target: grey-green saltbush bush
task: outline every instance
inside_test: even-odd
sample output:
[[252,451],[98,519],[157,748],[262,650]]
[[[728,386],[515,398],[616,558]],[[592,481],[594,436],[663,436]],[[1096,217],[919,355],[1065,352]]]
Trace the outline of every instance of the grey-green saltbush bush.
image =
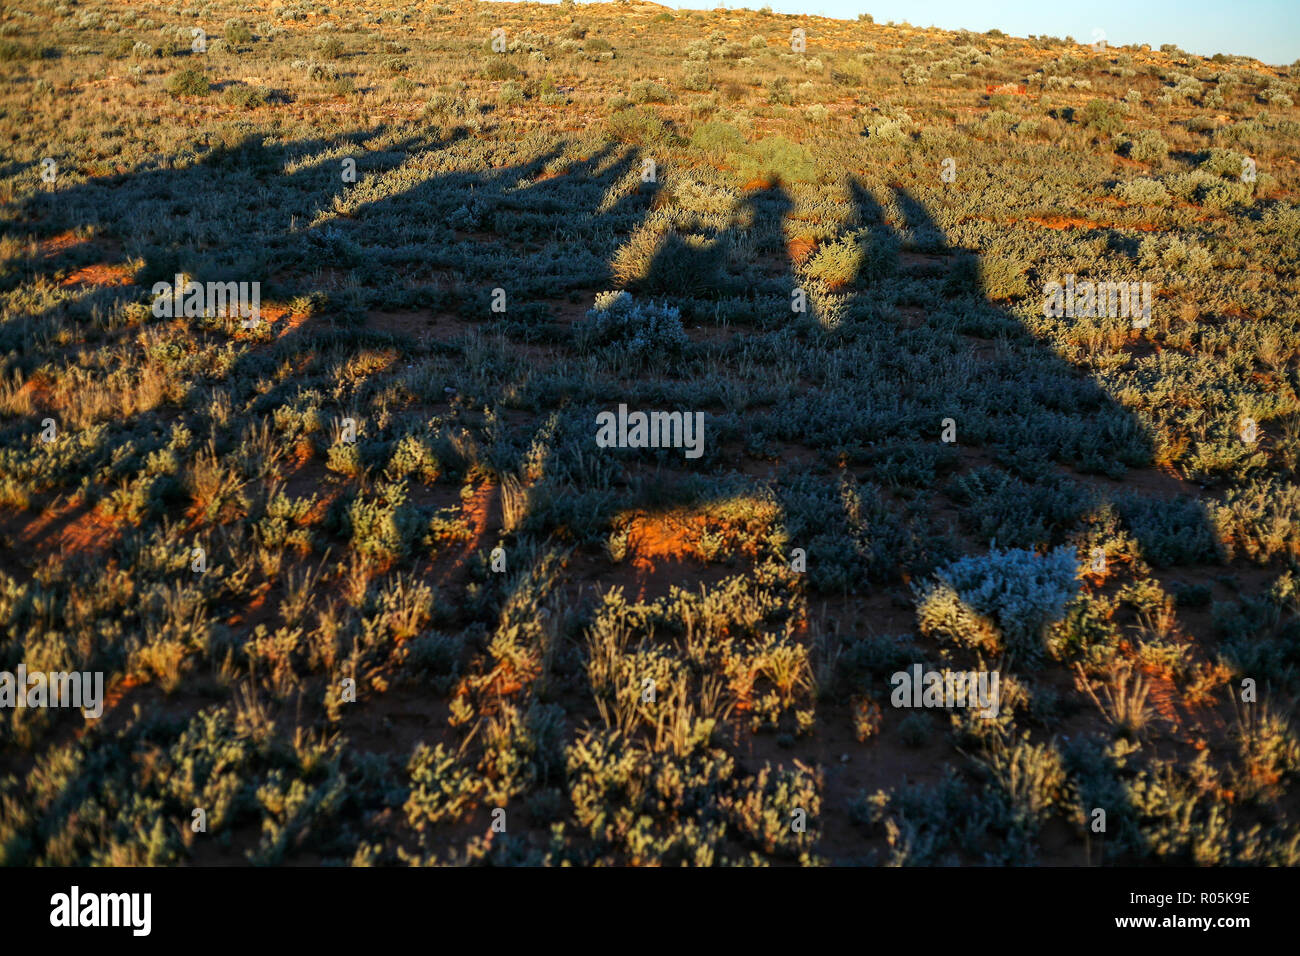
[[988,554],[964,557],[937,570],[934,581],[916,588],[918,623],[923,633],[936,634],[961,643],[994,651],[997,642],[988,634],[988,621],[995,622],[1009,648],[1036,655],[1042,648],[1043,628],[1061,617],[1067,604],[1077,595],[1079,567],[1074,549],[1065,545],[1042,555],[1023,549],[991,550]]
[[1198,167],[1212,174],[1221,176],[1236,177],[1242,173],[1244,166],[1244,157],[1239,153],[1233,150],[1215,147],[1211,149],[1207,158]]
[[676,307],[654,302],[636,302],[630,293],[623,291],[602,292],[596,296],[594,308],[587,313],[587,327],[580,331],[580,338],[588,344],[604,345],[616,342],[621,343],[632,355],[655,354],[683,349],[689,342],[681,323],[680,312]]
[[231,19],[226,22],[224,30],[224,38],[229,45],[234,46],[251,42],[253,38],[251,31],[245,22],[239,19]]
[[1117,190],[1117,195],[1127,203],[1135,205],[1161,205],[1167,203],[1170,198],[1169,192],[1160,181],[1148,178],[1142,178],[1122,183]]
[[1139,162],[1155,162],[1167,158],[1169,147],[1157,131],[1145,129],[1137,132],[1126,142],[1126,147],[1129,158]]
[[171,76],[166,83],[167,92],[175,96],[200,96],[207,95],[210,90],[210,83],[201,71],[191,69],[185,69]]
[[[644,80],[634,82],[631,87],[630,96],[631,101],[638,104],[653,103],[669,103],[672,97],[671,90],[661,84],[652,81]],[[693,89],[700,89],[705,87],[689,87]]]
[[525,96],[522,87],[517,83],[510,81],[503,84],[498,95],[498,100],[501,106],[515,105],[524,102]]
[[1177,198],[1191,202],[1199,202],[1203,196],[1210,188],[1221,180],[1202,169],[1195,169],[1188,172],[1164,178],[1165,185]]
[[1120,105],[1114,102],[1098,99],[1093,99],[1086,104],[1081,113],[1081,119],[1087,127],[1103,135],[1109,135],[1120,131],[1123,127],[1123,111]]
[[910,117],[905,115],[895,117],[881,118],[869,124],[867,131],[868,137],[873,139],[887,141],[893,140],[902,141],[910,138],[914,125]]
[[1156,236],[1149,236],[1141,242],[1138,251],[1138,259],[1143,266],[1162,266],[1167,269],[1190,272],[1194,274],[1205,273],[1213,263],[1213,257],[1207,250],[1183,240],[1175,236],[1164,238]]
[[805,267],[804,272],[809,278],[824,282],[831,288],[840,288],[861,280],[874,280],[889,274],[897,267],[898,245],[895,237],[876,234],[867,228],[853,231],[823,246]]

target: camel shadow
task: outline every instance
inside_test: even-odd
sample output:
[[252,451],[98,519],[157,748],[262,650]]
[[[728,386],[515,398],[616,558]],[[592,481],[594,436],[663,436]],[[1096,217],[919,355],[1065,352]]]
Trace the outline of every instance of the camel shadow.
[[[185,275],[202,284],[265,277],[264,298],[301,303],[278,313],[212,375],[197,362],[180,417],[200,446],[212,439],[216,453],[244,440],[203,406],[267,414],[302,397],[305,381],[327,373],[359,351],[395,341],[393,332],[366,328],[367,310],[414,308],[467,321],[493,318],[495,295],[509,289],[508,327],[516,339],[570,343],[564,329],[547,329],[552,298],[620,285],[639,296],[666,296],[697,304],[725,300],[783,336],[828,335],[811,387],[789,381],[786,408],[734,420],[725,427],[744,449],[780,459],[783,449],[851,467],[877,498],[915,502],[936,493],[959,506],[961,530],[975,540],[1025,547],[1053,544],[1086,513],[1111,503],[1144,549],[1158,559],[1216,560],[1220,554],[1203,507],[1189,495],[1133,492],[1114,484],[1132,469],[1151,469],[1155,451],[1148,429],[1092,379],[1057,355],[986,293],[978,254],[953,247],[922,203],[898,187],[882,202],[858,179],[846,183],[852,207],[840,236],[811,243],[791,236],[795,200],[779,181],[742,195],[722,229],[691,217],[644,235],[657,186],[629,188],[640,154],[608,145],[583,158],[563,157],[563,143],[523,160],[487,168],[458,168],[453,153],[472,144],[465,131],[397,139],[382,128],[326,139],[274,145],[257,136],[219,144],[200,160],[179,169],[150,169],[34,196],[10,223],[39,222],[47,235],[88,226],[117,239],[125,258],[140,261],[133,289]],[[790,533],[827,558],[813,581],[841,589],[858,580],[922,573],[952,552],[936,529],[915,521],[875,538],[868,556],[842,512],[807,501],[789,513]],[[64,323],[91,320],[122,292],[101,290],[10,318],[5,335],[50,340]],[[375,368],[358,378],[353,393],[364,396],[399,382],[427,408],[445,401],[446,383]],[[525,404],[551,402],[542,369],[531,369],[496,387],[479,381],[479,398],[495,404],[508,391]],[[5,281],[52,279],[85,256],[64,251],[8,269]],[[446,338],[398,336],[416,358],[450,347]],[[166,444],[162,421],[134,439],[144,454]],[[706,466],[734,470],[734,444],[709,450]],[[376,464],[397,437],[391,427],[370,434]],[[31,424],[11,417],[0,429],[0,439],[15,441]],[[208,321],[204,334],[240,339],[232,324]],[[111,433],[132,434],[138,422],[130,415],[108,421]],[[39,364],[34,352],[11,367],[27,375]],[[262,385],[287,363],[297,374]],[[352,158],[356,183],[341,172]]]
[[[813,590],[841,594],[924,575],[971,547],[1047,548],[1062,545],[1086,521],[1109,523],[1132,536],[1151,564],[1220,563],[1224,554],[1196,490],[1155,469],[1156,449],[1150,428],[1083,371],[1070,364],[991,293],[979,254],[953,245],[923,204],[901,187],[887,187],[883,202],[861,180],[847,182],[852,207],[841,233],[810,250],[791,237],[795,201],[779,182],[741,195],[726,229],[664,230],[645,266],[625,286],[635,294],[674,295],[701,302],[729,300],[749,309],[753,325],[789,342],[821,338],[825,354],[782,389],[784,408],[753,413],[714,408],[716,441],[696,469],[740,476],[750,456],[772,461],[791,545],[806,549]],[[640,483],[648,508],[724,500],[688,475],[675,484],[672,452],[656,453],[654,478]],[[680,304],[684,314],[707,315],[708,308]],[[833,467],[849,470],[830,483],[822,476]],[[748,263],[737,268],[735,250],[748,252]],[[679,584],[689,587],[689,570],[678,569]],[[809,307],[796,307],[801,292]]]

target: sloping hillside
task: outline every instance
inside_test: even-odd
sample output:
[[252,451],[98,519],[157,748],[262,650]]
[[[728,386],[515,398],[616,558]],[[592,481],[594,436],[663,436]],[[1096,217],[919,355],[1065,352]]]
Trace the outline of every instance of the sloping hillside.
[[[649,4],[16,2],[0,13],[0,261],[0,860],[9,864],[419,863],[598,864],[1300,864],[1300,746],[1293,717],[1300,684],[1300,355],[1297,71],[1232,57],[737,11],[686,12]],[[58,704],[46,674],[101,674],[98,719]]]

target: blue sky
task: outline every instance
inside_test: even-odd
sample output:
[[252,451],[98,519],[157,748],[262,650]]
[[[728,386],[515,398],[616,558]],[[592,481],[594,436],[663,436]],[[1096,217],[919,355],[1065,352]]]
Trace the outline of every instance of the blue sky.
[[853,20],[861,12],[871,13],[878,23],[907,21],[913,25],[979,31],[997,28],[1011,35],[1043,34],[1091,42],[1097,29],[1101,29],[1110,44],[1149,43],[1154,48],[1171,42],[1188,51],[1207,56],[1220,52],[1253,56],[1272,64],[1289,64],[1300,58],[1300,0],[1093,0],[1089,3],[1066,5],[1045,0],[1003,0],[983,3],[970,0],[754,0],[719,3],[714,0],[668,0],[668,6],[708,10],[720,6],[758,8],[766,4],[781,13],[808,13]]

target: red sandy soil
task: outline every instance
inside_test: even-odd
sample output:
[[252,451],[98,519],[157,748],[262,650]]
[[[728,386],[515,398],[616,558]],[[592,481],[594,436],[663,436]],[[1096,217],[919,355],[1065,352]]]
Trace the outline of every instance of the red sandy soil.
[[499,487],[489,484],[481,484],[470,498],[462,502],[462,517],[469,529],[471,537],[452,552],[450,560],[442,569],[436,582],[438,587],[444,588],[457,579],[464,571],[471,557],[485,546],[490,531],[500,527],[500,521],[496,514]]
[[[709,560],[702,546],[702,538],[709,533],[726,535],[728,528],[706,515],[677,511],[664,514],[636,514],[628,526],[628,566],[632,577],[631,583],[639,601],[666,593],[673,584],[694,586],[701,582],[725,576],[728,569]],[[750,535],[746,532],[739,536],[746,542],[741,551],[752,557],[756,550]],[[609,580],[609,575],[602,575],[602,580]]]
[[801,264],[808,259],[817,248],[816,240],[801,236],[790,240],[787,246],[787,252],[791,261],[796,264]]
[[40,255],[45,258],[51,258],[87,241],[73,232],[69,231],[40,242],[38,246]]
[[[1147,232],[1156,231],[1160,228],[1154,224],[1148,223],[1123,224],[1104,221],[1093,221],[1076,217],[1027,217],[1024,221],[1033,223],[1048,229],[1056,230],[1075,229],[1118,228],[1122,229],[1129,228]],[[1013,223],[1019,220],[1010,220],[1009,224]]]
[[82,286],[87,287],[105,287],[130,285],[134,274],[124,266],[101,263],[78,269],[59,284],[64,287]]
[[121,529],[118,521],[94,508],[64,504],[45,508],[38,513],[36,518],[26,525],[19,534],[19,540],[31,548],[39,555],[61,552],[71,554],[92,554],[102,552],[116,539]]

